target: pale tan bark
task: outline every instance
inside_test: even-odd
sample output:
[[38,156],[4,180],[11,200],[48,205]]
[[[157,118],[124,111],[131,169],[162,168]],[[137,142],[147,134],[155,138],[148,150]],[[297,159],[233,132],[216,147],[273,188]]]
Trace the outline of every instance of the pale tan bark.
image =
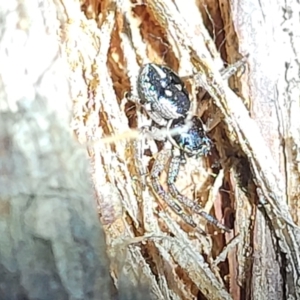
[[68,83],[65,73],[66,65],[59,56],[59,47],[57,34],[60,24],[56,18],[59,12],[54,3],[47,1],[10,1],[0,3],[1,22],[0,63],[0,89],[1,93],[0,106],[0,265],[0,299],[6,300],[21,299],[111,299],[117,294],[109,273],[109,267],[103,231],[98,220],[85,150],[74,140],[70,125],[72,105]]
[[[147,296],[154,299],[300,299],[300,245],[299,218],[299,88],[299,66],[297,50],[299,46],[299,2],[259,1],[146,1],[133,4],[129,1],[98,1],[82,2],[81,12],[78,1],[64,0],[55,3],[43,2],[42,19],[34,19],[30,7],[24,17],[22,8],[16,11],[16,21],[8,35],[19,41],[36,25],[39,30],[34,37],[35,44],[15,44],[2,38],[0,64],[8,64],[1,71],[3,97],[1,101],[1,139],[5,155],[2,164],[11,176],[0,174],[2,206],[5,213],[3,231],[10,227],[10,241],[21,240],[30,243],[29,252],[20,253],[19,259],[26,257],[40,265],[41,261],[67,266],[69,277],[55,269],[62,281],[61,290],[68,295],[86,291],[87,286],[94,291],[94,299],[100,299],[97,293],[106,293],[105,299],[112,299],[112,283],[108,273],[107,259],[103,259],[104,245],[110,260],[110,274],[124,299],[143,299]],[[147,175],[161,146],[150,140],[145,141],[136,130],[150,121],[136,106],[125,101],[124,93],[131,90],[135,93],[137,76],[141,65],[149,61],[166,64],[184,77],[196,71],[203,75],[187,82],[194,102],[207,125],[219,123],[209,134],[215,140],[216,150],[210,159],[191,159],[181,170],[176,184],[183,193],[203,203],[206,209],[233,228],[232,233],[222,234],[196,216],[195,220],[209,235],[203,236],[182,222],[153,192]],[[246,68],[230,79],[230,90],[218,72],[226,61],[231,64],[249,53]],[[0,247],[1,263],[8,269],[7,262],[15,259],[10,250],[22,251],[11,241],[8,247]],[[212,100],[196,101],[200,85],[210,93]],[[43,252],[53,249],[66,255],[38,258],[42,246]],[[87,171],[83,152],[86,148],[91,162],[90,175],[80,175]],[[17,60],[11,53],[24,54],[24,65],[8,63]],[[96,222],[93,193],[97,199],[101,225]],[[87,248],[94,253],[93,262],[85,263]],[[74,130],[81,145],[76,144],[71,138],[70,129]],[[138,296],[132,286],[145,288],[143,296]],[[16,282],[21,288],[29,289],[31,278],[25,283]],[[100,238],[102,225],[107,243]],[[76,229],[82,234],[82,239],[76,240]],[[88,178],[92,178],[95,192],[89,185]],[[10,27],[4,23],[3,37]],[[54,206],[63,214],[53,214]],[[73,118],[69,118],[73,100]],[[100,283],[99,274],[107,274]],[[16,215],[11,214],[11,207],[18,211]],[[68,256],[66,249],[76,249]],[[20,267],[16,273],[27,272]],[[58,59],[57,46],[62,54]],[[2,9],[6,19],[8,12]],[[84,285],[87,279],[92,285]],[[76,267],[82,271],[73,272]],[[37,59],[32,61],[29,54]]]

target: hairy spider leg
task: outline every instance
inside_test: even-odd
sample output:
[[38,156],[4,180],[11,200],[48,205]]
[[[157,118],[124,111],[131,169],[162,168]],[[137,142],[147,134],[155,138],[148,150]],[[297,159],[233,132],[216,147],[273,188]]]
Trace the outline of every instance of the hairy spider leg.
[[221,70],[220,72],[223,79],[226,80],[228,79],[238,71],[238,69],[245,65],[248,59],[249,55],[246,55],[241,59]]
[[150,119],[156,123],[161,126],[166,126],[167,124],[167,120],[164,119],[158,112],[154,111],[153,110],[150,104],[148,104],[142,105],[140,102],[140,98],[130,92],[127,92],[125,95],[125,99],[128,101],[130,101],[138,105],[144,109],[150,118]]
[[192,217],[186,214],[182,209],[170,195],[164,190],[159,181],[160,175],[161,173],[164,169],[168,160],[169,160],[171,154],[169,149],[164,149],[159,152],[157,157],[154,163],[153,167],[151,171],[151,178],[152,186],[156,194],[164,200],[168,206],[188,224],[193,227],[196,228],[197,226]]
[[[238,69],[245,65],[248,59],[249,55],[247,55],[242,58],[234,63],[227,66],[227,67],[220,70],[221,75],[224,80],[227,80],[238,71]],[[182,77],[182,79],[194,78],[196,81],[196,82],[198,81],[199,73],[196,74]],[[202,99],[207,92],[204,88],[203,90],[200,91],[199,98]]]
[[194,201],[182,195],[178,190],[175,184],[179,171],[180,166],[186,160],[183,160],[183,154],[178,151],[176,148],[172,153],[172,155],[168,171],[168,178],[167,182],[169,191],[171,195],[181,203],[214,225],[218,228],[227,232],[231,230],[222,224],[215,218],[209,214],[204,211],[203,207]]

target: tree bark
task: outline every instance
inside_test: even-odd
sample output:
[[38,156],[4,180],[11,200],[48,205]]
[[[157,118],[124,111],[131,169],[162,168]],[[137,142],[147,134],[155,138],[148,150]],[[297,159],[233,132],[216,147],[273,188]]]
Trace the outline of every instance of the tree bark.
[[[137,2],[123,1],[81,1],[81,8],[77,1],[66,0],[51,2],[33,1],[1,3],[0,79],[1,89],[0,112],[0,231],[0,299],[195,299],[300,299],[299,160],[300,147],[299,58],[299,3],[274,1],[174,1],[166,0]],[[229,233],[220,232],[197,216],[192,216],[205,235],[187,225],[153,192],[148,174],[162,145],[140,135],[138,129],[151,123],[139,106],[125,100],[124,94],[129,91],[136,95],[137,78],[141,65],[149,62],[165,64],[176,71],[185,81],[198,114],[210,129],[209,134],[215,145],[211,158],[190,159],[181,169],[176,185],[183,194],[203,204],[205,210],[224,222],[233,230]],[[246,65],[226,82],[221,78],[220,69],[248,55]],[[166,177],[163,172],[161,180],[163,187]],[[208,93],[201,101],[204,88]],[[79,142],[75,142],[72,131]]]
[[109,271],[109,264],[103,230],[98,220],[85,150],[73,139],[69,124],[71,119],[72,102],[70,97],[68,81],[65,75],[66,65],[59,56],[59,46],[57,34],[60,25],[56,18],[60,10],[50,1],[10,1],[0,3],[1,19],[0,23],[1,33],[0,58],[1,73],[0,80],[1,91],[0,110],[0,143],[1,147],[0,166],[0,299],[12,300],[27,299],[114,299],[116,292]]

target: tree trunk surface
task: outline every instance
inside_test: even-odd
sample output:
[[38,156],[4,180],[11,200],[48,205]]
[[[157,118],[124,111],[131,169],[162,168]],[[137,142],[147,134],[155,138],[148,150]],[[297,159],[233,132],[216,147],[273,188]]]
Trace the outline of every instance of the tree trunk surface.
[[[299,1],[180,1],[176,0],[140,1],[70,1],[13,1],[0,3],[0,255],[0,299],[239,299],[300,299],[300,136],[300,85],[299,81],[300,5]],[[198,227],[194,228],[183,222],[152,189],[149,173],[163,145],[140,133],[140,129],[150,125],[151,121],[140,106],[126,99],[125,92],[137,93],[137,79],[141,66],[150,62],[166,65],[180,75],[186,83],[196,113],[206,125],[214,146],[211,157],[188,158],[186,165],[181,166],[176,185],[181,193],[202,205],[205,211],[213,215],[232,230],[228,233],[222,232],[188,209],[186,213],[192,216]],[[247,62],[227,82],[222,78],[220,70],[244,57]],[[163,171],[160,184],[166,189],[166,175]]]

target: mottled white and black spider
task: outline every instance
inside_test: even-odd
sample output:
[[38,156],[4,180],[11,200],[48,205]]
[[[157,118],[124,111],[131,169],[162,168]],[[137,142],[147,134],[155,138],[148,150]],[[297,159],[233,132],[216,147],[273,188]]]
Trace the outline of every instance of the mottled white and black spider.
[[[205,130],[201,119],[195,116],[191,116],[191,102],[187,91],[182,80],[176,73],[166,66],[149,63],[142,67],[139,74],[137,87],[138,93],[138,97],[133,97],[129,95],[129,99],[139,103],[154,122],[151,130],[154,139],[166,141],[164,149],[159,152],[151,171],[151,180],[154,191],[167,203],[169,207],[187,223],[193,227],[198,227],[192,217],[186,213],[179,204],[180,203],[194,212],[201,216],[220,229],[228,232],[231,231],[214,217],[204,211],[202,206],[181,194],[176,187],[175,182],[179,172],[180,164],[186,163],[186,157],[196,157],[209,155],[212,145],[212,143]],[[171,158],[167,174],[167,178],[168,192],[163,189],[159,181],[160,174],[165,169],[167,162]],[[224,72],[224,78],[228,72]]]
[[168,121],[181,118],[181,117],[186,118],[187,114],[189,113],[191,104],[188,93],[182,81],[177,74],[167,67],[165,66],[149,63],[142,67],[139,74],[137,88],[138,90],[139,102],[144,108],[153,121],[154,121],[161,126],[166,126]]

